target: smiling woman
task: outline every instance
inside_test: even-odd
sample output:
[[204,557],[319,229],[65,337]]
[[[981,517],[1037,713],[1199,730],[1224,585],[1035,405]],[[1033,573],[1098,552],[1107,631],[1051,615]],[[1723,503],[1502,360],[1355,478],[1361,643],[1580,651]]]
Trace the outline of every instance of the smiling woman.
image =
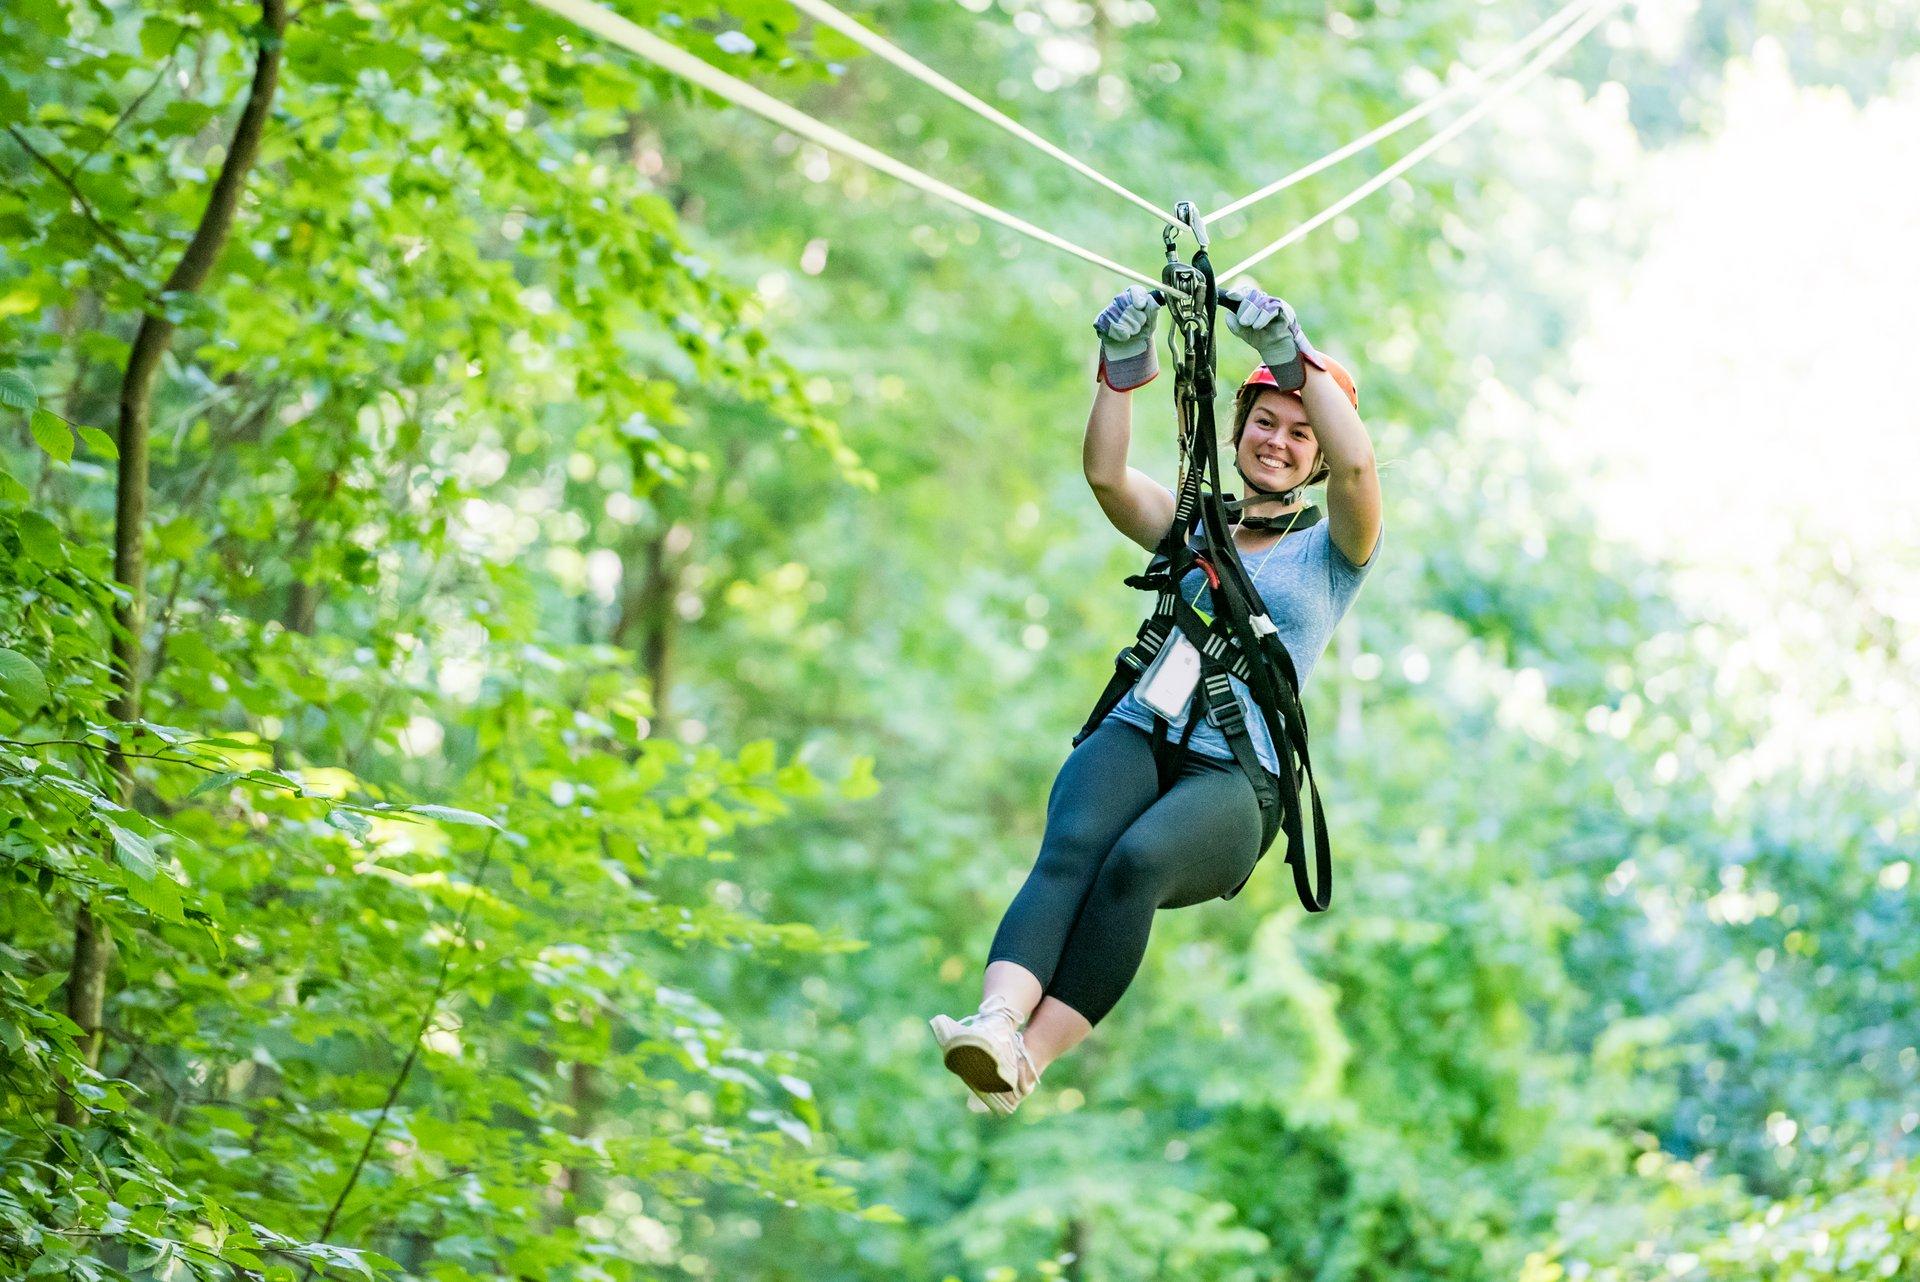
[[[1163,592],[1138,646],[1128,652],[1052,785],[1044,837],[1033,870],[1007,910],[989,950],[980,1009],[959,1021],[940,1015],[930,1021],[947,1067],[966,1082],[976,1108],[1011,1114],[1035,1087],[1048,1064],[1083,1039],[1120,999],[1141,964],[1156,911],[1236,897],[1281,826],[1286,828],[1296,887],[1310,912],[1326,908],[1330,891],[1324,823],[1313,794],[1319,891],[1306,882],[1299,802],[1301,774],[1312,784],[1297,693],[1377,558],[1382,506],[1370,440],[1357,412],[1358,390],[1344,368],[1312,348],[1288,305],[1250,285],[1236,293],[1227,325],[1262,356],[1236,397],[1234,461],[1251,497],[1233,505],[1204,490],[1200,479],[1214,472],[1211,404],[1197,399],[1190,361],[1196,349],[1211,376],[1212,329],[1190,312],[1177,313],[1189,340],[1175,384],[1196,457],[1186,459],[1179,495],[1128,465],[1132,391],[1157,375],[1154,298],[1141,289],[1124,291],[1095,321],[1102,340],[1100,378],[1083,451],[1087,481],[1116,529],[1156,554],[1147,574],[1128,582]],[[1326,481],[1330,520],[1302,501],[1306,485]],[[1234,509],[1241,514],[1230,549],[1215,522]],[[1277,662],[1291,702],[1283,701],[1264,665]]]

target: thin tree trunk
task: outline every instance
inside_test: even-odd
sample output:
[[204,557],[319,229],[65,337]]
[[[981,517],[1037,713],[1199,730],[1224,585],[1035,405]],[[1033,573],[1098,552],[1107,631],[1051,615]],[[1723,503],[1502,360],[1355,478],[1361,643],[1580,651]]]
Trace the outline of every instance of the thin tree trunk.
[[1086,1276],[1085,1262],[1088,1234],[1086,1220],[1078,1215],[1072,1215],[1068,1219],[1063,1236],[1062,1249],[1064,1260],[1061,1276],[1068,1282],[1078,1282]]
[[[87,383],[93,369],[93,362],[85,348],[81,348],[64,397],[64,416],[71,421],[82,422],[86,419]],[[62,338],[76,344],[80,334],[97,322],[99,310],[98,298],[89,290],[66,313],[66,331]]]
[[[318,609],[322,599],[321,587],[310,577],[299,577],[290,582],[282,623],[289,631],[309,636],[315,628]],[[318,519],[310,515],[300,523],[286,552],[286,563],[298,567],[311,549]],[[336,472],[330,478],[323,497],[330,498],[337,488],[339,477]]]
[[690,531],[676,521],[623,557],[625,571],[622,589],[622,608],[611,637],[616,645],[630,646],[639,652],[641,666],[649,681],[655,734],[663,733],[668,723],[675,635],[680,621],[677,607]]
[[655,727],[663,729],[670,721],[671,667],[674,637],[678,622],[677,601],[680,577],[678,560],[665,546],[672,535],[671,528],[667,535],[649,544],[645,596],[649,604],[646,632],[642,648],[642,658],[652,694]]
[[[175,323],[150,311],[141,318],[120,391],[118,426],[119,467],[115,516],[115,577],[127,590],[116,604],[113,661],[118,689],[110,711],[117,721],[134,721],[140,717],[146,567],[144,541],[147,512],[151,400],[160,365],[174,335]],[[166,293],[196,293],[204,286],[229,236],[245,181],[255,162],[277,85],[287,16],[284,0],[262,0],[263,32],[249,94],[198,227],[163,288]],[[112,949],[111,925],[86,903],[77,909],[73,960],[67,986],[67,1014],[80,1029],[83,1057],[89,1068],[98,1066],[103,1044],[103,1009]],[[134,781],[130,761],[116,752],[111,758],[122,805],[133,805]],[[76,1098],[63,1091],[58,1112],[63,1124],[77,1124],[83,1113]]]
[[283,624],[292,632],[310,636],[315,627],[320,599],[320,592],[317,585],[305,579],[298,579],[291,584]]
[[[569,1079],[569,1101],[573,1114],[572,1133],[583,1142],[590,1137],[597,1121],[597,1097],[594,1087],[592,1064],[580,1058],[571,1065]],[[573,1205],[573,1220],[576,1224],[587,1211],[589,1174],[584,1164],[568,1166],[566,1173],[567,1189]]]

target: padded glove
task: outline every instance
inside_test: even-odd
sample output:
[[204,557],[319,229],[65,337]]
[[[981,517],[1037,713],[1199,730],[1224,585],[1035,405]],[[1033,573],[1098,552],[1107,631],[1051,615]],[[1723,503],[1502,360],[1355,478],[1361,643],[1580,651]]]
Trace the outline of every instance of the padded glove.
[[1282,299],[1265,293],[1256,286],[1250,285],[1240,290],[1241,302],[1225,319],[1228,330],[1254,348],[1282,390],[1297,390],[1305,383],[1304,362],[1325,370],[1324,359],[1306,338],[1291,307]]
[[1160,307],[1145,288],[1135,285],[1121,292],[1095,319],[1094,327],[1100,338],[1102,351],[1099,377],[1114,391],[1129,391],[1152,380],[1159,373],[1154,341],[1154,331]]

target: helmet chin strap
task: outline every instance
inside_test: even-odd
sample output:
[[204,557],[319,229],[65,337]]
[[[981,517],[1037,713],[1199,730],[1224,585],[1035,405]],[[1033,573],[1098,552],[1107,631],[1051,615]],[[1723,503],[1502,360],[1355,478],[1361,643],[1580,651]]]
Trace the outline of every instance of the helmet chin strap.
[[1250,479],[1236,459],[1235,469],[1248,489],[1248,497],[1242,500],[1238,506],[1243,508],[1254,503],[1277,501],[1284,505],[1289,505],[1299,500],[1304,490],[1304,484],[1285,491],[1272,491],[1261,488]]

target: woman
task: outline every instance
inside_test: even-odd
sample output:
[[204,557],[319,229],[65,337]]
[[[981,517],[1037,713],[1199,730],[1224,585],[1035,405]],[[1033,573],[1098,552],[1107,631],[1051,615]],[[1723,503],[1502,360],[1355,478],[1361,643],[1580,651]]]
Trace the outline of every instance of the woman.
[[[1054,1059],[1081,1041],[1111,1009],[1139,969],[1155,912],[1237,894],[1260,855],[1261,817],[1254,788],[1219,731],[1203,720],[1193,728],[1179,776],[1162,790],[1151,741],[1156,716],[1130,691],[1071,752],[1052,786],[1043,841],[1034,868],[1003,917],[989,952],[979,1011],[958,1021],[940,1015],[930,1021],[945,1064],[969,1086],[973,1110],[1012,1113]],[[1357,412],[1357,392],[1345,370],[1310,346],[1288,304],[1253,287],[1225,323],[1263,359],[1237,393],[1233,437],[1236,466],[1253,496],[1233,534],[1240,554],[1303,683],[1374,563],[1382,528],[1381,497],[1370,438]],[[1132,391],[1158,374],[1153,335],[1158,306],[1136,286],[1116,297],[1094,322],[1102,347],[1099,380],[1083,447],[1084,473],[1104,513],[1120,532],[1152,552],[1175,518],[1175,493],[1128,465]],[[1258,758],[1266,770],[1279,773],[1273,745],[1245,687],[1235,682]],[[1208,612],[1205,575],[1196,568],[1181,584],[1183,596]],[[1304,504],[1300,490],[1320,481],[1327,486],[1327,520]],[[1165,725],[1170,740],[1186,735],[1185,714]]]

